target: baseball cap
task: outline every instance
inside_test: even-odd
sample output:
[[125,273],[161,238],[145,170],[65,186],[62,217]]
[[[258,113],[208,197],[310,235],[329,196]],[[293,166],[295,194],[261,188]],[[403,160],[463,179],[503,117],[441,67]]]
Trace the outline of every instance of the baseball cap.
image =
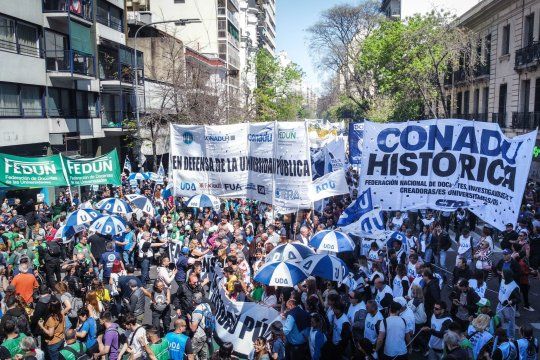
[[136,287],[137,285],[137,281],[134,279],[130,279],[128,282],[128,286],[131,287]]
[[512,254],[512,250],[508,249],[504,249],[503,252],[504,255],[508,255]]
[[400,304],[403,308],[404,307],[407,305],[407,302],[405,298],[403,297],[398,297],[394,298],[394,300],[395,302]]
[[183,254],[185,254],[189,253],[189,248],[185,246],[181,248],[181,250]]
[[481,298],[476,304],[477,306],[482,307],[491,307],[491,303],[489,299],[485,298]]
[[508,223],[507,222],[506,227],[513,227],[513,224],[512,223]]

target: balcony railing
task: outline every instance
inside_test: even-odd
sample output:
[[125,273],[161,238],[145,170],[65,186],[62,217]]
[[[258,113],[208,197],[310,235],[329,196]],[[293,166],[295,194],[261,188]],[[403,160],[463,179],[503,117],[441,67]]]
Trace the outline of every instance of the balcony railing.
[[534,42],[529,45],[516,51],[515,62],[515,69],[519,69],[524,67],[528,65],[533,65],[537,63],[540,59],[540,42]]
[[0,107],[0,117],[17,117],[36,118],[43,117],[43,110],[40,108],[29,108],[9,107]]
[[238,13],[234,13],[229,10],[227,10],[227,17],[229,21],[231,21],[232,24],[238,28],[239,28],[239,23],[235,15]]
[[490,73],[490,64],[488,63],[484,63],[486,64],[478,64],[474,67],[473,74],[475,78],[477,78],[491,74]]
[[52,118],[94,118],[99,117],[97,109],[73,109],[75,108],[67,109],[63,109],[49,108],[47,112],[48,116]]
[[92,21],[93,17],[92,11],[93,7],[93,1],[91,0],[81,1],[83,0],[43,0],[43,12],[68,12],[72,14],[80,17],[89,21]]
[[16,53],[29,56],[40,57],[40,52],[38,46],[31,46],[18,43],[1,39],[0,40],[0,50],[2,50]]
[[239,4],[237,0],[228,0],[228,3],[232,5],[233,5],[233,6],[236,10],[237,11],[241,10],[240,9]]
[[101,113],[102,124],[102,128],[122,128],[125,120],[133,120],[135,117],[132,111],[127,111],[129,112],[121,111],[103,110]]
[[461,70],[454,71],[453,75],[454,83],[460,83],[465,81],[466,79],[466,71],[463,69],[459,69]]
[[120,32],[123,32],[124,30],[123,24],[121,20],[110,16],[109,15],[108,13],[101,12],[98,10],[96,17],[96,21],[101,24]]
[[228,10],[224,7],[218,7],[218,16],[225,16],[227,11]]
[[493,123],[497,123],[501,128],[507,128],[506,121],[506,114],[504,113],[492,113],[492,121]]
[[512,112],[512,128],[517,129],[529,130],[533,130],[537,128],[540,124],[540,112]]
[[94,76],[94,56],[92,55],[83,54],[73,50],[48,50],[46,53],[46,65],[47,71],[60,72],[66,72],[89,76]]

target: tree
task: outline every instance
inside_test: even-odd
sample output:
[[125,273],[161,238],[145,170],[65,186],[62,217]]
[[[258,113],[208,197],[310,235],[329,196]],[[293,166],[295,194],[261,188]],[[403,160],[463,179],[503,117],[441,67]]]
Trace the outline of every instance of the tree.
[[370,89],[366,84],[365,76],[354,65],[362,50],[363,39],[369,36],[377,27],[383,17],[380,12],[380,1],[374,0],[368,0],[356,6],[347,4],[335,6],[323,12],[320,20],[308,29],[310,49],[315,56],[319,69],[332,72],[339,75],[341,91],[357,109],[355,111],[365,110],[367,100],[370,94]]
[[302,98],[300,84],[303,74],[298,65],[291,63],[285,66],[281,65],[278,60],[265,49],[260,49],[255,56],[256,79],[257,85],[254,91],[254,95],[256,110],[256,119],[260,121],[283,120],[298,119],[302,111]]
[[[406,22],[386,20],[363,41],[362,50],[355,64],[356,71],[365,74],[370,80],[369,86],[373,92],[368,107],[368,113],[375,114],[382,120],[388,119],[403,120],[427,117],[450,117],[450,105],[446,98],[445,79],[451,70],[464,63],[463,58],[467,56],[474,64],[483,61],[471,50],[476,47],[477,40],[474,34],[464,29],[455,26],[452,17],[443,13],[434,12],[423,16],[418,15],[408,18]],[[469,79],[472,75],[473,70],[468,68]]]

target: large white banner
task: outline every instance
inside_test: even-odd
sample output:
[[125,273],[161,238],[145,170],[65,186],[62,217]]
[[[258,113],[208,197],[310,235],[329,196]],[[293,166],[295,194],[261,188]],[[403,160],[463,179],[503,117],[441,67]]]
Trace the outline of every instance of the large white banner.
[[497,124],[450,119],[434,120],[379,124],[365,121],[360,189],[365,190],[370,189],[374,206],[378,206],[383,210],[400,210],[430,208],[439,210],[452,211],[458,208],[468,208],[485,221],[499,229],[504,229],[504,224],[516,222],[530,164],[537,131],[510,139],[503,134]]
[[262,305],[252,302],[236,302],[231,300],[226,296],[223,284],[225,280],[222,269],[216,265],[214,271],[214,275],[211,282],[210,295],[210,300],[215,309],[216,327],[215,340],[220,344],[227,342],[234,344],[234,354],[243,358],[248,358],[254,350],[253,343],[257,338],[262,336],[268,338],[270,334],[269,330],[272,323],[281,321],[281,317],[278,311],[273,308]]
[[175,195],[188,196],[203,193],[224,197],[246,197],[281,206],[295,207],[309,205],[309,186],[311,182],[310,161],[306,124],[302,122],[270,122],[272,123],[241,124],[214,126],[199,126],[171,125],[171,169]]

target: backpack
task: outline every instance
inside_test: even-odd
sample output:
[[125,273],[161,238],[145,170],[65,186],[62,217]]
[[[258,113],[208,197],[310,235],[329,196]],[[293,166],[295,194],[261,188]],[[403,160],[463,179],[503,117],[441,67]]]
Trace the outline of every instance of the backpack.
[[84,350],[83,345],[82,343],[79,343],[79,351],[77,351],[71,347],[69,346],[65,346],[61,349],[64,350],[65,350],[73,354],[76,360],[90,360],[90,358],[86,353]]
[[50,241],[47,245],[47,250],[49,255],[53,257],[57,257],[61,255],[61,249],[59,244],[58,241]]
[[78,312],[83,306],[83,300],[77,297],[72,297],[71,308],[70,312],[67,314],[68,316],[73,318],[77,317],[78,313]]
[[[194,313],[200,314],[203,316],[204,320],[204,327],[203,329],[208,339],[211,339],[215,330],[216,326],[216,320],[214,315],[211,310],[211,309],[208,304],[200,304],[204,306],[204,310],[195,310]],[[199,321],[199,325],[200,327],[200,323]]]

